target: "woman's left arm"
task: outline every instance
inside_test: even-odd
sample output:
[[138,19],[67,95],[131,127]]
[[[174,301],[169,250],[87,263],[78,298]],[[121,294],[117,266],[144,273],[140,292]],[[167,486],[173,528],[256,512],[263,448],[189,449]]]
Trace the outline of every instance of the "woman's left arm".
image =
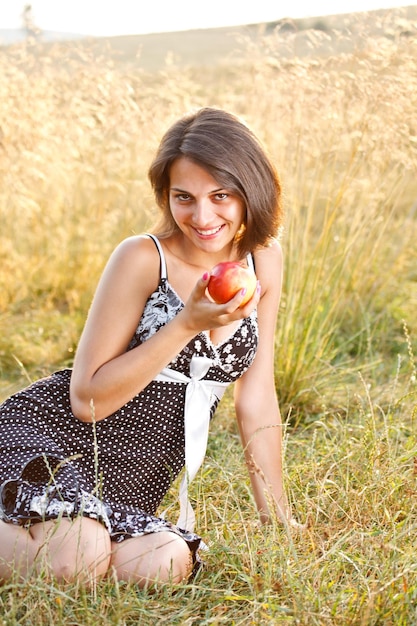
[[274,353],[276,322],[281,295],[283,259],[281,247],[277,241],[269,247],[261,250],[255,254],[256,273],[261,286],[261,297],[258,307],[259,341],[257,353],[253,364],[235,384],[235,408],[240,433],[255,500],[260,514],[261,521],[267,523],[275,512],[283,522],[293,522],[283,482],[282,455],[282,446],[283,428],[275,386],[274,369]]

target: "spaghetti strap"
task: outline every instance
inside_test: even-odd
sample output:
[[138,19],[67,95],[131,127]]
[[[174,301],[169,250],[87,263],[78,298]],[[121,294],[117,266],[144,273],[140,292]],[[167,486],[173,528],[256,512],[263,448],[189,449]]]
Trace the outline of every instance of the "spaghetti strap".
[[167,269],[166,262],[162,247],[158,239],[155,235],[149,234],[146,235],[153,240],[158,250],[160,258],[160,268],[161,279],[167,279]]
[[246,258],[248,266],[248,267],[254,271],[255,271],[255,267],[254,258],[252,253],[248,253]]

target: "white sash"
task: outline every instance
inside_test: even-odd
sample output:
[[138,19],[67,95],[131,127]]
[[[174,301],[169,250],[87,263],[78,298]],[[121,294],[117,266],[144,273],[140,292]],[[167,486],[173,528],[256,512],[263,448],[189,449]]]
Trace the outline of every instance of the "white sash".
[[190,364],[190,377],[169,368],[165,368],[158,374],[154,380],[187,384],[186,390],[184,412],[185,448],[185,472],[179,488],[180,514],[177,524],[181,529],[193,531],[195,522],[195,515],[188,498],[188,486],[196,475],[204,459],[207,446],[211,407],[216,397],[220,400],[229,384],[210,380],[202,380],[214,362],[210,358],[193,355]]

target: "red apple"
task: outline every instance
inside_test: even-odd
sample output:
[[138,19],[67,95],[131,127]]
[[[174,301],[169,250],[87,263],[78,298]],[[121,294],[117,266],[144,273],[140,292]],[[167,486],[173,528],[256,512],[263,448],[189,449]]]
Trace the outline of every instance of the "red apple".
[[241,306],[250,300],[254,293],[257,285],[257,279],[253,270],[238,262],[222,262],[213,267],[210,273],[210,277],[207,288],[210,295],[216,303],[221,304],[225,303],[232,299],[241,289],[246,288],[246,293],[240,305]]

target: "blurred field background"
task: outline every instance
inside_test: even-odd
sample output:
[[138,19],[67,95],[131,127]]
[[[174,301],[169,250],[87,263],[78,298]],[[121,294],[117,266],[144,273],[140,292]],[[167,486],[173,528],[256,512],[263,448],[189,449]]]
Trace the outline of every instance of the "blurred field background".
[[[417,451],[416,426],[417,190],[417,6],[401,9],[232,29],[46,44],[32,40],[0,50],[0,399],[43,374],[70,365],[98,277],[112,249],[123,238],[152,227],[156,209],[145,174],[164,129],[187,110],[204,105],[222,106],[242,116],[263,140],[282,174],[286,219],[282,237],[286,268],[283,300],[276,333],[276,382],[286,429],[286,473],[289,492],[297,517],[308,526],[304,534],[292,537],[275,523],[269,529],[258,529],[228,394],[213,425],[207,461],[194,489],[199,511],[199,531],[213,543],[206,572],[174,593],[167,588],[155,597],[107,580],[95,590],[59,589],[40,577],[30,585],[18,581],[3,588],[0,597],[0,621],[4,624],[97,624],[128,624],[149,623],[190,624],[417,624],[417,564],[415,560]],[[175,510],[174,499],[165,505]]]

